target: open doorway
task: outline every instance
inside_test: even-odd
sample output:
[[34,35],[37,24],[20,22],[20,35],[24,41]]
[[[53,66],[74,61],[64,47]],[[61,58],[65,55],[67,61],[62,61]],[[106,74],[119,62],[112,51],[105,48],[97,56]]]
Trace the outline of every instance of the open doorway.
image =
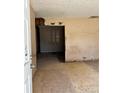
[[65,60],[65,27],[63,26],[56,26],[44,25],[40,25],[36,28],[38,28],[37,41],[38,39],[37,43],[38,47],[39,48],[37,54],[38,52],[38,58],[43,59],[41,58],[48,57],[46,58],[50,57],[53,57],[58,59],[60,63],[61,62],[64,62]]

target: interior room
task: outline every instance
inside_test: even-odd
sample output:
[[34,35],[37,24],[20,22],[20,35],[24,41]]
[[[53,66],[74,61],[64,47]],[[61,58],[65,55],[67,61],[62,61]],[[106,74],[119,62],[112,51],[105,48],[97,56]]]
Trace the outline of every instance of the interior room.
[[31,36],[32,58],[32,63],[33,67],[32,71],[33,81],[33,93],[98,93],[99,91],[99,10],[99,4],[98,6],[99,1],[97,0],[31,0],[30,5],[30,16]]

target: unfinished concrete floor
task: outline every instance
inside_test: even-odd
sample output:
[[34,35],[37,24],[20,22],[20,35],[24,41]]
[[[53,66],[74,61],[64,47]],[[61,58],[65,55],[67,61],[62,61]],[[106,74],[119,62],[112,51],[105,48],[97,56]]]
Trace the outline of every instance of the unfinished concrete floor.
[[43,56],[45,57],[40,57],[38,60],[38,69],[35,75],[33,82],[33,93],[98,93],[99,84],[98,75],[99,77],[98,65],[98,61],[92,62],[82,62],[66,63],[60,62],[56,56]]

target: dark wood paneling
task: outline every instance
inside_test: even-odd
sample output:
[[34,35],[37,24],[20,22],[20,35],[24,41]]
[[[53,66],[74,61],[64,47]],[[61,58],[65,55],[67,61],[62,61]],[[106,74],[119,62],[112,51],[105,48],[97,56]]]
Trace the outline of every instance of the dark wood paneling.
[[35,23],[36,27],[38,25],[44,25],[45,23],[45,19],[43,18],[35,18]]
[[43,18],[35,18],[35,22],[36,30],[36,43],[37,49],[37,53],[40,53],[40,35],[38,26],[40,25],[44,25],[45,23],[45,19]]
[[43,52],[64,52],[65,50],[65,44],[64,39],[65,41],[64,32],[64,26],[39,26],[40,34],[40,51]]

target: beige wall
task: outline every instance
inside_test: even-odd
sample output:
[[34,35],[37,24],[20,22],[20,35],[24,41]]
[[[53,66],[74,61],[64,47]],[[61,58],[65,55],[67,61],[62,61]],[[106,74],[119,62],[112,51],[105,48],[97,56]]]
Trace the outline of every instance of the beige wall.
[[[35,14],[31,6],[30,11],[30,16],[31,20],[30,18],[31,24],[31,43],[32,47],[31,45],[32,49],[32,64],[36,65],[36,60],[37,62],[36,57],[36,36],[35,23]],[[33,77],[34,75],[34,74],[36,70],[37,69],[33,69]]]
[[51,22],[56,22],[57,25],[60,20],[61,23],[62,21],[65,26],[66,45],[66,50],[65,55],[66,61],[77,61],[97,59],[99,58],[99,43],[98,45],[99,41],[99,19],[97,18],[92,19],[86,18],[46,18],[45,21],[46,21],[45,23],[46,25],[50,25]]

